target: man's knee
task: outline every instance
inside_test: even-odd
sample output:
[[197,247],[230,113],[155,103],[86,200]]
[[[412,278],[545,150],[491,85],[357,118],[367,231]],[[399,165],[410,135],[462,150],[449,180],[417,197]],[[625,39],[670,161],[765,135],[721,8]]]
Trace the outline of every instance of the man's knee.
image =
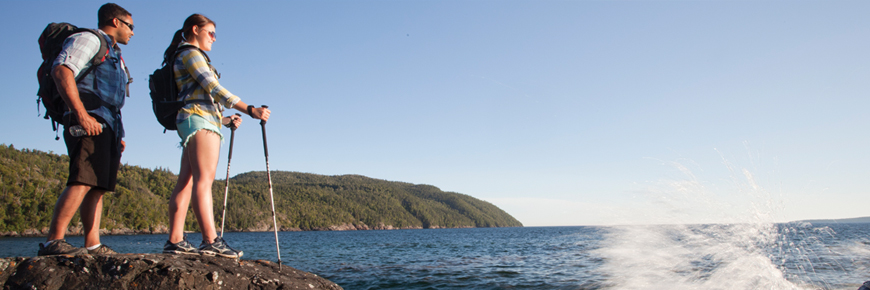
[[84,196],[88,194],[92,191],[93,187],[92,186],[80,183],[69,184],[65,189],[64,192],[65,195],[69,195]]
[[96,200],[100,200],[107,191],[106,191],[102,189],[93,188],[91,189],[90,189],[86,195],[86,199]]

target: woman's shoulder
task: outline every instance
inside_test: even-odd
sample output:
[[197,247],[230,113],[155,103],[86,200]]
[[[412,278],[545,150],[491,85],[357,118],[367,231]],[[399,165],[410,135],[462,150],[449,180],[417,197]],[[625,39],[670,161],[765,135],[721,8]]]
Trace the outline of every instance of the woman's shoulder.
[[178,48],[178,55],[185,56],[193,54],[194,55],[202,55],[201,51],[194,46],[182,46]]
[[180,43],[177,49],[178,53],[178,55],[188,55],[192,54],[197,55],[199,56],[204,55],[200,49],[196,46],[192,44],[185,42],[181,42],[183,43]]
[[209,62],[208,57],[198,49],[195,47],[179,47],[179,51],[177,55],[177,59],[185,63],[192,61],[195,62]]

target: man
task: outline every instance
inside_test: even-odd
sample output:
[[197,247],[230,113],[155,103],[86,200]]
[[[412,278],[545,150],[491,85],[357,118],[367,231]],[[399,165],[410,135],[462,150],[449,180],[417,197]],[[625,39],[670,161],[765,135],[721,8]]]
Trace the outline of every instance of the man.
[[[133,35],[133,21],[130,13],[114,3],[108,3],[100,7],[98,14],[99,36],[90,32],[83,32],[71,35],[64,43],[63,49],[53,64],[52,76],[62,97],[69,109],[64,116],[64,138],[70,159],[69,176],[66,187],[58,199],[54,209],[47,243],[39,245],[38,255],[77,254],[118,254],[110,248],[100,243],[99,228],[102,211],[102,198],[105,192],[114,191],[121,155],[126,144],[120,139],[125,137],[120,112],[125,100],[130,79],[118,44],[127,44]],[[68,226],[77,210],[79,210],[85,233],[85,248],[74,247],[64,240]],[[90,62],[100,48],[99,37],[103,37],[109,47],[105,60],[97,66],[89,70]],[[72,136],[67,128],[80,124],[88,135],[79,137]],[[78,83],[76,79],[81,73],[86,73]]]

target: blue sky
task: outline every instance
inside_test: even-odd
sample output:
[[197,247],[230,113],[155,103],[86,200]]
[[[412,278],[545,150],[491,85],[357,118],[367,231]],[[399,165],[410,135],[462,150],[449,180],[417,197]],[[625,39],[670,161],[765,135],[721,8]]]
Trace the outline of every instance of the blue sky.
[[[174,132],[164,133],[151,112],[147,82],[149,74],[160,65],[163,51],[188,14],[203,13],[217,22],[217,40],[210,55],[225,87],[251,105],[268,104],[274,112],[267,126],[271,169],[332,175],[358,174],[380,179],[435,185],[443,190],[464,193],[496,204],[528,226],[769,221],[866,216],[870,170],[868,154],[870,18],[866,17],[870,2],[862,1],[245,1],[117,1],[132,13],[137,33],[122,51],[135,79],[124,111],[128,146],[122,162],[149,168],[163,167],[177,172],[180,154]],[[49,122],[37,117],[35,72],[41,60],[36,39],[47,23],[63,21],[94,28],[99,1],[0,1],[0,25],[9,28],[0,49],[7,57],[0,76],[9,115],[0,143],[65,154],[63,142],[55,140]],[[265,168],[259,124],[248,117],[236,134],[231,175]],[[217,178],[224,178],[227,149],[224,145]]]

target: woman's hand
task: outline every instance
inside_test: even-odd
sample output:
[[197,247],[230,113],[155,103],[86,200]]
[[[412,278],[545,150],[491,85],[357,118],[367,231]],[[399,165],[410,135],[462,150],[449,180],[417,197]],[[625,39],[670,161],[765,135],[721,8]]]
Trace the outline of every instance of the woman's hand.
[[222,118],[222,124],[227,127],[230,128],[237,128],[241,125],[242,121],[242,118],[237,114],[233,115],[230,115],[232,116]]
[[253,118],[258,119],[265,121],[268,121],[270,115],[270,111],[268,108],[262,107],[258,107],[260,108],[254,108],[251,110]]
[[268,121],[271,111],[266,107],[258,107],[250,106],[241,101],[239,101],[232,107],[249,115],[253,118],[265,121]]

